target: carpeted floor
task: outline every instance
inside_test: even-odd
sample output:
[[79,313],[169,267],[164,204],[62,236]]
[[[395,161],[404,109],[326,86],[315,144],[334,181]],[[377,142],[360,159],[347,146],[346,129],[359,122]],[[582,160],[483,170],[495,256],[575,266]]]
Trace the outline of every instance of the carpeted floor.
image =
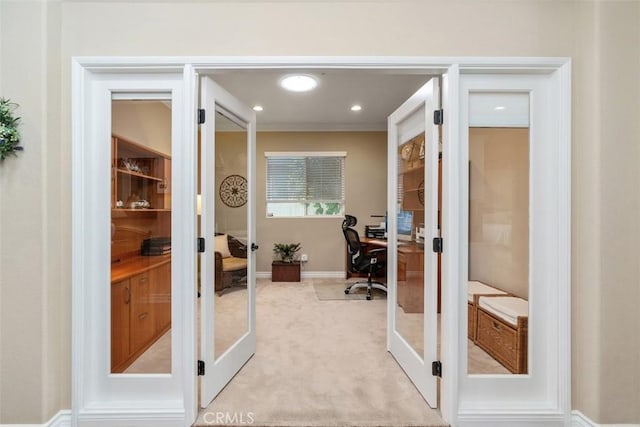
[[[275,283],[260,279],[257,288],[257,353],[209,407],[201,410],[196,426],[246,424],[250,419],[256,426],[445,426],[436,411],[430,409],[386,349],[386,298],[376,292],[372,301],[343,299],[345,281],[313,279],[298,283]],[[216,354],[226,350],[246,329],[246,321],[237,318],[246,302],[246,288],[237,287],[215,297],[219,313],[215,320],[221,332],[216,339]],[[129,368],[126,373],[170,372],[170,333],[166,333]],[[422,348],[422,315],[398,310],[398,326],[411,345],[420,353]],[[505,368],[469,340],[469,373],[509,373]]]
[[381,298],[372,300],[320,300],[316,297],[312,279],[300,283],[273,283],[260,280],[257,290],[257,352],[208,408],[201,410],[196,426],[217,425],[216,421],[235,416],[236,422],[251,419],[257,426],[446,426],[437,411],[430,409],[407,377],[386,349],[386,300]]
[[[313,279],[312,283],[316,296],[320,300],[366,300],[366,288],[358,288],[346,295],[344,291],[347,286],[345,280],[336,281],[335,279]],[[373,288],[372,291],[372,299],[386,299],[386,292]]]

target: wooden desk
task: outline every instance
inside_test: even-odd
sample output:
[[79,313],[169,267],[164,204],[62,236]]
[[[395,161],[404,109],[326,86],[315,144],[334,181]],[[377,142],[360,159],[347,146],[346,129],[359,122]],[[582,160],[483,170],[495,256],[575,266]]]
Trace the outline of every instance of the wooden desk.
[[424,247],[413,242],[399,244],[398,249],[397,262],[398,266],[397,271],[397,301],[406,313],[424,313]]
[[[397,267],[397,301],[406,313],[420,313],[424,312],[424,246],[413,242],[398,242]],[[386,240],[367,238],[361,238],[361,242],[369,249],[376,248],[387,248],[388,244]]]
[[[398,242],[397,266],[397,299],[398,303],[406,313],[420,313],[424,312],[424,246],[413,242]],[[387,240],[369,238],[365,237],[360,239],[365,251],[376,248],[387,248],[388,244]],[[440,254],[438,254],[437,291],[437,311],[440,312],[440,282],[441,278],[440,271]],[[347,278],[352,277],[359,277],[364,275],[352,274],[347,270]],[[380,273],[386,276],[386,268]]]

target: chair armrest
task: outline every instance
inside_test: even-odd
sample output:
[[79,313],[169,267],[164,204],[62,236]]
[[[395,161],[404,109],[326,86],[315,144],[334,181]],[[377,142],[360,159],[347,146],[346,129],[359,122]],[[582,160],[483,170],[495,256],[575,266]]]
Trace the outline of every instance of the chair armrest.
[[387,249],[385,248],[378,248],[367,251],[367,254],[374,254],[374,255],[382,252],[386,252]]

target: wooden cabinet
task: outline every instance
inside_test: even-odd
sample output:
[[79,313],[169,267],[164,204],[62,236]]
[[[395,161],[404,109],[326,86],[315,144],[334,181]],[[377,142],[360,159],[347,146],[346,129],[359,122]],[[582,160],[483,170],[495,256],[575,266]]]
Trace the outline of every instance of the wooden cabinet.
[[[398,198],[400,209],[412,212],[413,230],[424,225],[425,199],[424,185],[425,171],[425,134],[421,133],[398,147]],[[399,248],[398,259],[398,302],[403,308],[405,312],[423,312],[423,296],[424,292],[422,284],[424,273],[423,259],[424,255],[423,250],[420,255],[407,251],[403,253]],[[441,160],[438,160],[437,207],[427,205],[427,209],[437,208],[438,231],[440,230],[441,218]],[[438,253],[437,268],[437,309],[440,313],[441,259]],[[429,246],[431,238],[437,236],[425,236]]]
[[397,291],[398,305],[402,307],[405,313],[422,313],[424,310],[424,249],[415,244],[398,247],[398,274]]
[[151,296],[150,271],[135,275],[130,279],[132,299],[131,308],[131,321],[130,326],[131,342],[131,346],[134,351],[146,346],[154,336],[154,321],[153,317],[152,306],[150,302]]
[[301,279],[301,270],[299,261],[295,261],[290,263],[279,261],[272,261],[272,282],[299,282]]
[[169,237],[171,230],[171,160],[169,156],[147,147],[117,136],[112,136],[111,219],[113,230],[111,249],[111,260],[116,262],[140,255],[141,243],[146,239],[154,237]]
[[112,371],[118,368],[122,363],[126,361],[130,353],[130,318],[131,296],[130,283],[129,278],[121,281],[111,284],[111,365]]
[[[111,372],[122,372],[171,327],[171,269],[170,265],[171,207],[171,156],[149,147],[112,134],[111,177],[111,341]],[[158,256],[142,256],[142,246],[146,238],[165,242],[154,251],[146,249],[144,253],[148,255],[159,254]]]
[[171,163],[170,156],[118,136],[112,136],[112,209],[159,211],[170,210],[170,183]]
[[171,322],[171,264],[167,263],[151,271],[152,275],[150,300],[153,314],[153,328],[155,334],[162,334],[170,326]]
[[130,259],[112,269],[111,293],[111,373],[122,372],[167,331],[171,328],[171,272],[170,255],[160,257],[141,257]]

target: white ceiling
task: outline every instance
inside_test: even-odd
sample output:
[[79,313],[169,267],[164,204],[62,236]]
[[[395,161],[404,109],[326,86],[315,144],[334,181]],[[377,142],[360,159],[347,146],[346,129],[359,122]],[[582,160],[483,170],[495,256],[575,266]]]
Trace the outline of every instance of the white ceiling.
[[[216,82],[248,106],[261,105],[265,110],[257,113],[257,130],[281,130],[285,131],[300,130],[308,131],[321,130],[339,131],[344,130],[386,130],[387,117],[431,77],[422,71],[408,70],[352,70],[340,69],[300,70],[230,70],[218,71],[211,76]],[[295,72],[314,75],[320,82],[315,90],[303,93],[287,92],[279,86],[279,78]],[[361,112],[353,112],[349,109],[354,103],[362,106]]]

